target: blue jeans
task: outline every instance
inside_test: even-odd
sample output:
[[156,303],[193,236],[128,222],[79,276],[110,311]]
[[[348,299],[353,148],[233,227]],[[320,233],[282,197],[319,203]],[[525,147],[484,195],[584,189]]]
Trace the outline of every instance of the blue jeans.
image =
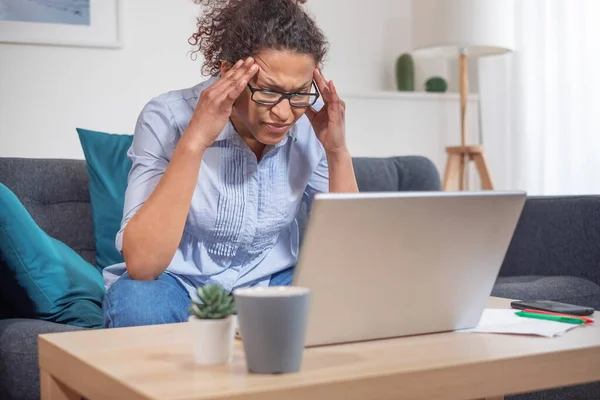
[[168,323],[183,322],[187,320],[191,303],[187,290],[183,286],[177,279],[166,273],[161,274],[156,280],[144,281],[131,279],[129,275],[126,273],[112,284],[105,295],[103,304],[104,324],[106,328],[162,324]]
[[269,286],[290,286],[292,283],[294,267],[290,267],[290,268],[283,270],[272,275]]
[[[104,318],[104,327],[109,328],[174,323],[187,321],[191,302],[187,291],[177,279],[166,273],[161,274],[156,280],[146,281],[132,280],[126,272],[108,290],[104,298],[103,308]],[[291,284],[293,275],[293,267],[292,267],[272,275],[270,286],[286,286]]]

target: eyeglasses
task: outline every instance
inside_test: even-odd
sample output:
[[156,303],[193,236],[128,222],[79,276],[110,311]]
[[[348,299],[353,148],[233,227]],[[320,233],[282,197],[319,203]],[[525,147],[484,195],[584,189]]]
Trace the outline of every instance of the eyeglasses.
[[[314,105],[320,96],[318,92],[308,93],[283,93],[271,90],[255,88],[248,83],[248,87],[252,94],[250,99],[259,104],[272,106],[276,105],[285,99],[288,99],[291,106],[298,108],[305,108]],[[312,86],[317,88],[313,79]]]

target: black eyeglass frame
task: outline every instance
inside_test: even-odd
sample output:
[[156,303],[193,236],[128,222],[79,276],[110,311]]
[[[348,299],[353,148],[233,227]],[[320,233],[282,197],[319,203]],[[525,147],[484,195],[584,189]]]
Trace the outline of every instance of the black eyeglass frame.
[[[253,87],[248,82],[247,86],[251,92],[251,98],[255,103],[263,105],[274,106],[278,104],[283,100],[288,99],[290,106],[297,108],[306,108],[311,106],[315,104],[320,97],[320,94],[317,88],[316,82],[313,79],[312,84],[317,90],[316,92],[300,93],[282,93],[277,91],[266,89],[261,89]],[[258,101],[254,99],[255,92],[260,92],[272,94],[276,94],[280,95],[279,99],[275,102],[268,102]],[[315,96],[313,102],[307,105],[296,105],[292,104],[291,99],[296,96]]]

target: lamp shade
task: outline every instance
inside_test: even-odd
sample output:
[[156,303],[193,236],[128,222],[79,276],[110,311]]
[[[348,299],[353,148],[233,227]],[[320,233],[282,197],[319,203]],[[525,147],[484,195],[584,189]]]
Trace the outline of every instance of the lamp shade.
[[413,0],[412,5],[413,47],[416,53],[424,55],[436,55],[453,56],[457,55],[459,49],[465,49],[470,56],[480,56],[501,54],[515,49],[514,15],[515,11],[514,0]]

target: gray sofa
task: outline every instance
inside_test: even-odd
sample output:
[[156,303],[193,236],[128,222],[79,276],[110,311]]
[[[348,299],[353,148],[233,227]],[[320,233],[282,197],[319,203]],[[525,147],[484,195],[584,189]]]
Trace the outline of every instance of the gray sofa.
[[[502,297],[526,299],[544,298],[600,308],[600,197],[528,198],[493,293]],[[19,197],[34,219],[48,234],[68,244],[90,263],[94,264],[95,254],[87,173],[84,160],[57,160],[0,158],[0,182],[8,187]],[[39,372],[37,366],[37,334],[67,331],[81,328],[32,319],[27,315],[18,315],[8,307],[0,292],[0,399],[17,399],[22,400],[39,398]],[[354,158],[356,174],[361,191],[440,190],[440,179],[437,169],[429,160],[421,157]],[[512,399],[600,399],[600,383],[513,396]],[[4,267],[0,259],[0,270]]]

